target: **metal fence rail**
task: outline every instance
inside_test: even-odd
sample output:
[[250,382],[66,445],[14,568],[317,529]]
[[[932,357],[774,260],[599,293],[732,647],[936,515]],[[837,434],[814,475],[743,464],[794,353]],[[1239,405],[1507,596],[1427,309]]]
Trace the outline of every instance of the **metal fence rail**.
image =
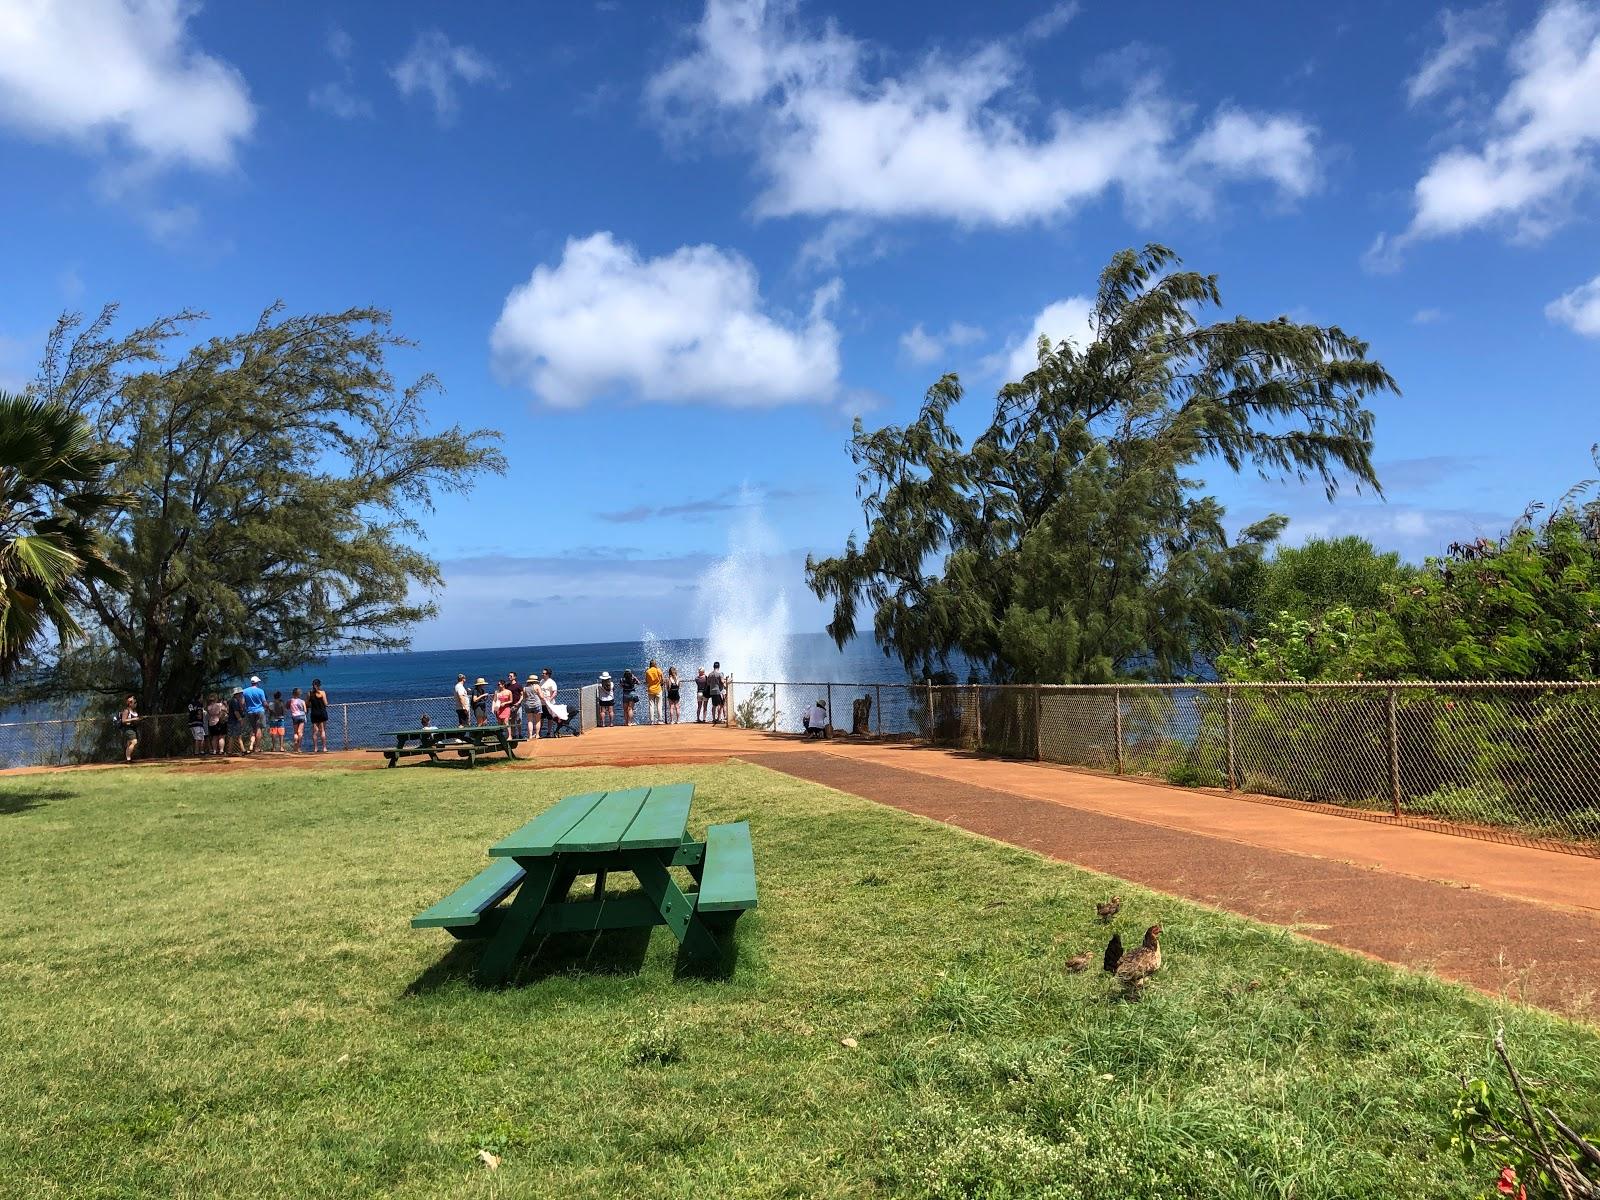
[[[765,730],[798,732],[804,714],[820,699],[837,730],[848,731],[860,713],[867,733],[1231,792],[1244,798],[1323,806],[1327,812],[1433,827],[1600,857],[1600,685],[1555,683],[1418,683],[1019,685],[734,681],[728,695],[729,723]],[[106,716],[0,725],[0,766],[51,765],[113,760],[121,754],[120,733]],[[413,727],[424,711],[440,726],[454,722],[453,696],[332,704],[327,739],[333,750],[383,746],[390,730]],[[139,757],[187,755],[193,748],[184,716],[162,714],[141,721]],[[587,689],[565,688],[559,695],[591,727],[593,704]],[[693,720],[693,689],[685,689],[684,709]]]

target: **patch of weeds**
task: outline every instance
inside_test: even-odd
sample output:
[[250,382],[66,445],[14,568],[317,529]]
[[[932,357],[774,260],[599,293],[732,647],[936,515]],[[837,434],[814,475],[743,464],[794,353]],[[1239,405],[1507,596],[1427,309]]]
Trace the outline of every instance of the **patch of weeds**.
[[885,886],[889,881],[889,877],[875,870],[871,870],[862,875],[857,881],[857,886],[872,887]]
[[625,1064],[631,1066],[669,1065],[683,1061],[684,1055],[684,1041],[681,1031],[667,1020],[661,1013],[655,1012],[647,1024],[633,1031],[624,1045],[623,1058]]
[[468,1157],[475,1157],[480,1150],[499,1157],[532,1144],[534,1140],[534,1132],[531,1127],[505,1118],[500,1118],[464,1139],[463,1146]]

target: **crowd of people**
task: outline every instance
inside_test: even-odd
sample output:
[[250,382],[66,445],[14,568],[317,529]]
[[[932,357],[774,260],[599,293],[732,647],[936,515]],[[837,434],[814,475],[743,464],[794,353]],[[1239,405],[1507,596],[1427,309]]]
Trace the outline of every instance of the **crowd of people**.
[[[269,700],[258,676],[252,675],[247,686],[235,686],[226,700],[219,691],[198,696],[189,704],[187,718],[195,756],[248,756],[263,752],[292,753],[326,753],[329,697],[320,679],[313,679],[307,692],[296,686],[286,698],[281,690],[275,690]],[[134,734],[128,734],[133,698],[128,698],[122,718],[127,758],[131,758],[137,742],[137,713],[132,715]]]
[[[294,686],[287,697],[280,689],[268,695],[259,676],[251,675],[247,684],[233,687],[230,694],[211,692],[196,696],[188,706],[187,720],[196,756],[249,756],[261,753],[326,753],[330,699],[320,679],[313,679],[308,690]],[[627,667],[616,680],[609,671],[601,671],[595,683],[597,726],[682,723],[685,693],[693,682],[695,723],[726,723],[730,681],[718,661],[698,669],[692,682],[681,678],[676,666],[669,665],[664,672],[653,658],[641,673]],[[453,691],[457,727],[505,724],[515,740],[549,737],[568,727],[573,714],[559,700],[559,687],[549,667],[520,680],[514,671],[491,683],[482,675],[469,684],[467,674],[458,674]],[[120,733],[124,761],[132,761],[139,743],[140,718],[134,696],[129,695],[113,719]],[[646,706],[643,715],[637,709],[642,698]]]

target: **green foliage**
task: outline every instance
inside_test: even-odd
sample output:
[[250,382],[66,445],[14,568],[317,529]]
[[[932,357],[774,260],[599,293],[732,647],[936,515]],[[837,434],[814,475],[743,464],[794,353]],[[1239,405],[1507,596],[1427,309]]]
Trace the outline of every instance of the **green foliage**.
[[0,391],[0,679],[9,679],[50,628],[60,640],[79,637],[83,632],[72,609],[73,588],[82,580],[113,584],[119,580],[94,529],[96,519],[119,502],[104,486],[115,455],[96,442],[87,423],[68,406],[36,396],[19,396]]
[[1367,346],[1336,327],[1234,318],[1203,325],[1196,310],[1221,305],[1215,277],[1180,270],[1173,251],[1153,245],[1117,254],[1100,276],[1089,345],[1040,343],[1037,369],[1001,389],[989,426],[967,446],[951,422],[963,390],[953,374],[932,386],[914,423],[867,432],[858,420],[851,445],[868,531],[864,544],[852,537],[838,557],[807,561],[808,584],[834,606],[829,631],[841,645],[856,632],[860,606],[870,605],[876,639],[910,668],[929,674],[957,650],[998,681],[1097,682],[1133,674],[1171,677],[1232,640],[1242,623],[1242,604],[1264,548],[1283,527],[1282,517],[1256,523],[1230,543],[1222,526],[1223,509],[1189,473],[1213,459],[1234,472],[1250,467],[1269,477],[1320,478],[1331,497],[1341,476],[1376,488],[1371,458],[1372,417],[1362,402],[1396,386],[1382,366],[1366,357]]
[[775,689],[760,684],[750,691],[747,697],[736,704],[733,713],[735,725],[739,728],[748,729],[764,729],[769,727],[773,718],[773,707],[776,703]]
[[1402,563],[1397,552],[1379,553],[1367,539],[1352,535],[1334,539],[1314,538],[1297,547],[1281,546],[1263,563],[1251,589],[1250,608],[1254,616],[1267,620],[1290,616],[1313,616],[1343,604],[1361,611],[1385,606],[1394,588],[1407,584],[1416,569]]
[[197,318],[184,312],[118,338],[111,335],[112,307],[86,326],[74,314],[61,318],[48,341],[41,391],[89,419],[101,438],[121,448],[108,485],[130,497],[102,523],[111,561],[127,578],[122,587],[92,577],[79,582],[78,603],[100,633],[94,644],[63,656],[57,681],[65,690],[135,690],[146,711],[178,708],[205,687],[259,666],[290,667],[330,652],[402,648],[405,627],[434,613],[433,605],[417,597],[441,584],[437,563],[420,549],[419,514],[429,508],[435,491],[464,492],[480,472],[504,469],[496,432],[426,428],[424,399],[438,385],[430,375],[399,391],[386,366],[386,353],[409,344],[390,332],[388,314],[371,308],[289,317],[274,306],[243,333],[209,339],[171,362],[165,347]]
[[629,1034],[624,1045],[622,1055],[625,1064],[631,1066],[655,1066],[668,1065],[682,1061],[684,1054],[684,1040],[682,1032],[675,1024],[656,1011],[644,1025]]
[[1503,1031],[1496,1034],[1495,1049],[1506,1080],[1504,1085],[1479,1078],[1464,1081],[1452,1111],[1451,1130],[1440,1140],[1471,1165],[1485,1158],[1497,1173],[1496,1189],[1499,1194],[1515,1196],[1522,1200],[1600,1200],[1600,1150],[1548,1108],[1539,1103],[1541,1089],[1520,1076],[1506,1052]]

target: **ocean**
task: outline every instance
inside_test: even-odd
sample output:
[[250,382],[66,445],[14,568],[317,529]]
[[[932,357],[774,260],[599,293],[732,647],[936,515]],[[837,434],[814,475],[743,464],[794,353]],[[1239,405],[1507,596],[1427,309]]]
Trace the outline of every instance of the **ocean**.
[[783,663],[783,682],[904,683],[910,679],[898,660],[886,657],[871,638],[858,637],[839,650],[826,634],[783,634],[781,648],[765,647],[755,676],[738,661],[737,653],[723,651],[706,639],[658,639],[548,646],[544,645],[341,655],[287,672],[260,671],[267,691],[308,688],[313,677],[319,678],[335,703],[448,696],[459,672],[471,681],[482,675],[492,684],[511,670],[525,680],[548,666],[563,692],[594,682],[603,669],[616,678],[629,666],[640,676],[652,657],[664,671],[676,665],[681,678],[692,680],[698,667],[710,668],[715,660],[737,680],[765,681],[774,662]]

